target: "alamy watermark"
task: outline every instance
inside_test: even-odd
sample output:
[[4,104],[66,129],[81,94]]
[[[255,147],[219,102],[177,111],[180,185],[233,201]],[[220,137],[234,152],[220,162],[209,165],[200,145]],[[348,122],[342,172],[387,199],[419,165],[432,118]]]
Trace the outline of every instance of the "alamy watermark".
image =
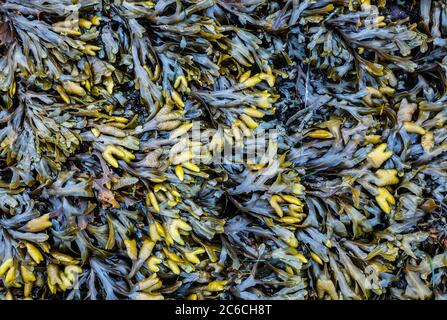
[[[187,133],[177,138],[172,150],[171,158],[187,159],[191,162],[197,164],[201,163],[217,165],[234,164],[265,165],[277,159],[278,147],[278,133],[276,129],[272,129],[266,130],[262,128],[247,132],[243,132],[235,127],[228,127],[220,126],[215,129],[203,129],[200,121],[193,121],[191,130]],[[189,158],[185,155],[189,154]]]

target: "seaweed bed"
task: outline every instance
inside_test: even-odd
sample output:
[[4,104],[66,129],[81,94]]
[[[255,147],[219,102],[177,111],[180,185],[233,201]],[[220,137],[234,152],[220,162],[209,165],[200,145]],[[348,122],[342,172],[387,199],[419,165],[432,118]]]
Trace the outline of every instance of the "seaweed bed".
[[[98,0],[0,0],[0,299],[422,299],[447,299],[447,55],[447,3],[442,0],[274,0],[160,0],[148,1]],[[252,157],[252,148],[263,144],[265,153]],[[229,148],[236,157],[220,156]]]

